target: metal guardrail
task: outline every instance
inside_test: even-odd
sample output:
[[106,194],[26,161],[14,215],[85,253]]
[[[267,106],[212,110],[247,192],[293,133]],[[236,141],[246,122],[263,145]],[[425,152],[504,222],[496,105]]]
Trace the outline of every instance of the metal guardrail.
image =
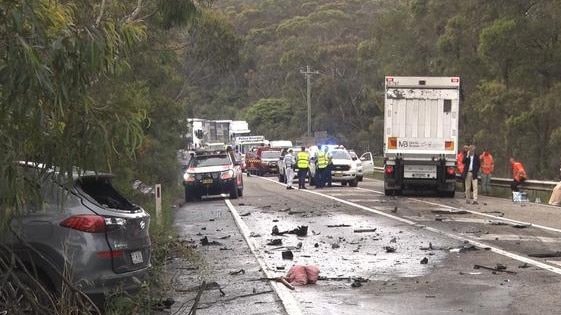
[[[558,182],[552,181],[526,180],[519,186],[522,188],[529,189],[527,190],[546,191],[551,192]],[[491,177],[491,185],[498,187],[506,187],[510,188],[511,182],[512,184],[512,179],[506,178],[495,178]],[[384,169],[383,167],[374,167],[374,172],[383,173]]]

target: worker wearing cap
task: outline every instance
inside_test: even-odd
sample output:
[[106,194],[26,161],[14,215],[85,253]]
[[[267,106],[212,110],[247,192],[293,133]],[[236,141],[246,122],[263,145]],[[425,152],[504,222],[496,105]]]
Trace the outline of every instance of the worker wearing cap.
[[289,149],[287,154],[284,157],[283,161],[285,166],[286,182],[287,184],[286,189],[293,189],[292,184],[293,184],[294,174],[294,170],[293,168],[295,164],[293,153],[293,149]]

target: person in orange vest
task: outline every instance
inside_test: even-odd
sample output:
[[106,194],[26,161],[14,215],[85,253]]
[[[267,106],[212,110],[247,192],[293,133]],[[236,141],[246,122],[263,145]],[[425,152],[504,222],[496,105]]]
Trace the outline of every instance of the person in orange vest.
[[482,154],[479,156],[481,168],[481,189],[483,194],[491,194],[491,175],[494,170],[494,160],[492,156],[487,148],[485,148]]
[[510,160],[512,171],[512,175],[513,181],[511,185],[511,188],[513,192],[518,192],[519,190],[519,185],[524,181],[527,179],[527,175],[523,165],[513,157],[511,157]]
[[463,160],[469,148],[467,145],[464,145],[461,151],[457,154],[456,167],[456,173],[460,175],[463,175],[464,171],[464,165]]

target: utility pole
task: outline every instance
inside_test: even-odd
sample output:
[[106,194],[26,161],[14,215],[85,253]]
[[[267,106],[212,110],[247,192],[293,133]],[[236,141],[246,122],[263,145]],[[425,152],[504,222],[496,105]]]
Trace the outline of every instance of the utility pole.
[[306,66],[306,71],[300,70],[300,73],[304,74],[306,78],[307,84],[307,136],[311,138],[311,76],[314,74],[319,74],[319,72],[317,71],[311,71],[309,66]]

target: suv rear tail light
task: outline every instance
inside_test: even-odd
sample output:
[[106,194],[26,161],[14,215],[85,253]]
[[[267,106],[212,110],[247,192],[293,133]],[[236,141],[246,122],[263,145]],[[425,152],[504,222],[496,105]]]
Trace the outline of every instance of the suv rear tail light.
[[112,251],[101,251],[96,253],[97,257],[101,258],[105,258],[105,259],[122,257],[124,254],[124,250],[116,250]]
[[385,167],[385,173],[389,175],[389,174],[393,174],[394,170],[394,167],[391,165],[389,165]]
[[84,232],[93,233],[100,233],[105,232],[106,228],[105,222],[105,218],[100,216],[94,215],[76,215],[66,219],[60,223],[61,226],[73,229]]

